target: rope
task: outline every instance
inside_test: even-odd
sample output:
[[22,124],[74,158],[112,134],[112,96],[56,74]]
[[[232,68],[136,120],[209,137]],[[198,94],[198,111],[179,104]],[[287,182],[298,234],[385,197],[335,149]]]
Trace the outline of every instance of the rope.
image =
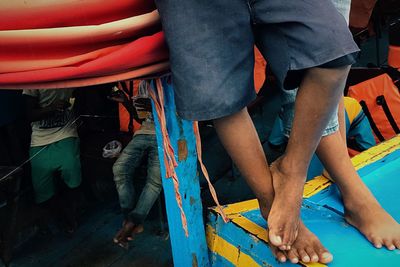
[[156,95],[152,87],[148,85],[148,91],[150,96],[154,102],[155,108],[160,125],[162,137],[162,142],[164,153],[164,164],[166,172],[166,178],[172,178],[174,188],[175,196],[179,210],[180,210],[181,220],[185,235],[187,237],[189,236],[186,217],[182,205],[182,200],[181,195],[179,189],[179,180],[177,175],[175,169],[178,165],[176,161],[173,148],[170,141],[166,126],[166,121],[164,105],[164,97],[162,84],[160,79],[156,79],[156,86],[158,98]]
[[[164,164],[167,178],[172,178],[173,182],[176,200],[181,213],[182,225],[186,236],[188,236],[187,221],[182,205],[182,201],[179,189],[179,180],[175,170],[177,164],[174,152],[168,133],[166,125],[166,119],[164,105],[164,93],[161,81],[161,79],[156,79],[156,83],[157,95],[152,87],[148,85],[148,91],[154,103],[155,108],[160,125],[162,138],[162,144],[164,151]],[[210,180],[208,172],[202,160],[201,140],[199,132],[198,123],[193,121],[193,128],[196,139],[197,158],[205,178],[206,178],[210,192],[220,214],[225,222],[229,221],[219,202],[215,189]]]
[[202,160],[202,148],[200,135],[199,133],[198,122],[193,122],[193,126],[194,132],[196,139],[196,147],[198,159],[201,169],[206,180],[208,184],[209,189],[213,199],[217,206],[217,208],[225,223],[229,222],[229,220],[226,215],[221,206],[218,199],[217,194],[210,180],[208,172]]

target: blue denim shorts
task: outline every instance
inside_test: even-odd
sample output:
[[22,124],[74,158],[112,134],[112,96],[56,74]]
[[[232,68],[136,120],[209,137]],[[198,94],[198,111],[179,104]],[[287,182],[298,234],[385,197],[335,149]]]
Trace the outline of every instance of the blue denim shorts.
[[[330,0],[217,0],[187,0],[183,1],[173,0],[156,0],[167,42],[170,49],[170,59],[178,114],[183,118],[191,120],[206,120],[218,118],[233,114],[248,105],[255,97],[253,77],[254,57],[254,44],[258,47],[268,62],[277,79],[284,89],[291,89],[297,87],[302,79],[301,75],[290,75],[294,73],[299,74],[302,70],[322,65],[359,51],[354,41],[344,18],[336,9]],[[354,63],[343,61],[343,66]]]

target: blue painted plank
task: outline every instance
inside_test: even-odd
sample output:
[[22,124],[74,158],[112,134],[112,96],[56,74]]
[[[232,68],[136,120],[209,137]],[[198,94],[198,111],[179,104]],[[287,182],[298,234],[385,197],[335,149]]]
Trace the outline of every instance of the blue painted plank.
[[[255,262],[261,266],[299,266],[291,263],[290,262],[284,265],[277,261],[273,255],[267,244],[263,241],[258,239],[243,229],[239,227],[235,224],[231,222],[225,223],[219,215],[216,219],[214,214],[209,216],[211,224],[215,229],[217,234],[222,238],[234,246],[240,249],[240,252],[249,255]],[[246,217],[250,219],[255,222],[261,222],[257,219],[259,218],[264,221],[261,223],[265,224],[265,220],[263,220],[258,210],[253,210],[252,212],[255,216],[247,217],[248,213],[246,213]],[[214,267],[222,267],[227,265],[218,265],[221,263],[218,262],[213,264]]]
[[[189,235],[187,238],[182,226],[180,210],[177,205],[172,179],[165,177],[165,167],[163,163],[164,153],[162,143],[162,138],[159,121],[155,117],[155,122],[162,178],[163,185],[166,202],[166,207],[174,262],[174,266],[180,266],[184,267],[193,266],[209,266],[208,252],[206,243],[204,226],[202,214],[202,204],[200,196],[200,192],[199,179],[197,171],[197,164],[196,143],[193,131],[193,122],[184,120],[177,118],[172,85],[167,83],[167,78],[163,78],[162,81],[165,101],[164,105],[166,114],[167,127],[172,146],[175,152],[175,157],[179,164],[176,170],[179,180],[182,199],[182,206],[186,216]],[[181,161],[178,161],[178,139],[187,143],[187,158]],[[154,80],[151,85],[156,89]],[[153,104],[153,113],[156,114],[155,110]]]
[[395,161],[400,158],[400,149],[398,149],[387,155],[381,159],[358,170],[359,175],[362,177],[382,167],[385,167],[386,163],[388,163],[392,161]]
[[[392,203],[399,203],[398,193],[400,186],[400,179],[398,179],[400,171],[400,150],[397,150],[378,161],[364,167],[358,171],[363,181],[369,188],[380,203],[397,221],[400,221],[400,207]],[[339,191],[336,185],[332,185],[327,189],[308,199],[309,200],[319,204],[328,206],[342,213],[345,211],[341,199]]]
[[[334,261],[328,265],[331,267],[358,266],[373,267],[378,266],[393,267],[400,266],[400,251],[389,251],[385,249],[376,249],[354,228],[347,224],[342,217],[335,213],[318,206],[309,205],[307,208],[302,207],[301,215],[304,222],[309,229],[318,236],[322,243],[331,251],[334,256]],[[258,210],[255,210],[242,214],[247,218],[261,226],[266,228],[266,223],[261,216]],[[268,262],[273,266],[291,266],[291,264],[281,264],[277,265],[272,262]],[[254,250],[250,255],[259,255]]]
[[[330,267],[343,266],[386,266],[390,267],[400,266],[400,250],[390,251],[383,249],[377,249],[371,245],[367,239],[353,227],[347,224],[342,216],[333,210],[343,211],[343,206],[336,190],[332,187],[329,191],[325,191],[323,199],[319,199],[317,203],[312,202],[304,199],[301,215],[304,222],[309,229],[318,236],[323,244],[331,251],[334,256],[334,261],[329,265]],[[371,164],[370,169],[372,171],[362,177],[364,181],[374,194],[384,208],[398,221],[400,221],[400,210],[398,193],[400,186],[400,180],[398,175],[400,171],[400,158],[390,156],[384,160]],[[242,214],[247,218],[256,223],[262,227],[266,227],[266,222],[261,216],[259,210],[255,210]]]

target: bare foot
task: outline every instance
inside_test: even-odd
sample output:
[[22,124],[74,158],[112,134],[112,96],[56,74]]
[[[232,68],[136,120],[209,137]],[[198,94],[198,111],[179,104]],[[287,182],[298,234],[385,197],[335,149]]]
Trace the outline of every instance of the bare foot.
[[292,244],[296,239],[298,232],[300,209],[302,201],[302,195],[304,186],[305,176],[295,174],[290,170],[286,170],[283,166],[284,157],[281,157],[272,164],[270,169],[272,176],[275,195],[271,209],[267,220],[269,231],[269,239],[272,244],[282,250],[290,250]]
[[128,242],[133,240],[133,236],[136,234],[143,232],[144,229],[142,224],[135,225],[133,222],[128,221],[124,221],[121,229],[118,231],[113,239],[113,242],[126,249],[128,249]]
[[355,227],[377,248],[384,246],[389,250],[400,249],[400,226],[379,204],[371,194],[364,198],[359,196],[352,201],[345,201],[345,217],[348,223]]
[[292,245],[291,249],[287,251],[282,251],[275,247],[271,247],[273,253],[277,259],[279,261],[283,263],[289,260],[291,263],[296,264],[300,261],[305,263],[314,262],[318,262],[324,264],[330,263],[333,259],[332,254],[324,247],[316,236],[300,221],[298,232],[298,237]]

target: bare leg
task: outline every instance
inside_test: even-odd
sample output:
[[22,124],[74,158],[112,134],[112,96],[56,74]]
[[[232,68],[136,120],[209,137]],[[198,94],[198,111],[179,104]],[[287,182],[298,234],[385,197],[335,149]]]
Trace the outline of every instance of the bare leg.
[[[315,262],[328,263],[333,260],[332,255],[328,252],[326,248],[322,246],[317,237],[306,228],[305,228],[304,224],[300,223],[299,230],[299,236],[293,244],[288,252],[278,251],[276,252],[278,260],[281,258],[283,259],[287,258],[289,260],[293,263],[298,263],[300,260],[304,262]],[[345,127],[345,123],[344,102],[342,97],[340,102],[338,111],[340,135],[344,139],[346,138]],[[323,175],[328,178],[332,179],[326,170],[324,168]],[[324,140],[323,136],[320,141]],[[318,152],[318,148],[321,146],[318,146],[317,150]],[[310,252],[310,248],[312,249]]]
[[302,200],[302,195],[308,167],[312,156],[321,138],[322,133],[331,115],[335,110],[340,100],[349,67],[344,67],[340,68],[332,69],[315,68],[308,70],[299,89],[295,105],[295,116],[291,133],[285,155],[284,155],[271,166],[275,196],[268,219],[269,230],[269,238],[271,243],[283,250],[289,250],[296,238],[298,232],[300,208]]
[[336,133],[322,138],[321,142],[317,150],[317,154],[320,159],[332,177],[336,182],[341,192],[345,208],[345,214],[346,220],[360,231],[377,248],[384,246],[391,250],[396,248],[400,249],[400,225],[382,208],[369,190],[360,178],[352,164],[345,145],[340,134]]
[[[389,249],[399,248],[400,242],[400,235],[399,224],[388,214],[380,207],[368,189],[362,182],[351,163],[350,159],[347,152],[345,138],[345,122],[343,101],[340,102],[338,115],[339,119],[340,131],[330,136],[322,137],[320,144],[317,149],[317,153],[326,168],[330,169],[337,182],[339,187],[343,193],[346,211],[346,220],[358,229],[379,249],[383,244]],[[327,251],[307,228],[302,229],[303,224],[300,224],[298,237],[288,252],[276,251],[277,258],[288,259],[293,263],[297,263],[300,259],[304,262],[316,262],[327,263],[333,260]]]
[[[343,94],[339,103],[338,112],[339,131],[343,141],[344,141],[345,146],[347,147],[346,131],[345,114],[345,110]],[[323,136],[322,138],[324,138]]]
[[[264,218],[267,219],[274,195],[271,176],[263,150],[251,119],[245,108],[239,112],[230,116],[215,120],[214,124],[218,134],[223,144],[235,163],[238,167],[257,197],[260,205],[260,209]],[[304,244],[306,256],[322,263],[326,263],[330,261],[324,254],[326,250],[315,236],[301,223],[298,238],[300,244]],[[281,253],[278,248],[271,246],[272,251],[279,261],[286,261],[286,254]]]
[[264,217],[267,218],[274,195],[271,176],[263,150],[253,123],[246,109],[243,109],[235,114],[220,119],[214,120],[214,125],[223,145],[255,194],[259,202],[261,211]]

